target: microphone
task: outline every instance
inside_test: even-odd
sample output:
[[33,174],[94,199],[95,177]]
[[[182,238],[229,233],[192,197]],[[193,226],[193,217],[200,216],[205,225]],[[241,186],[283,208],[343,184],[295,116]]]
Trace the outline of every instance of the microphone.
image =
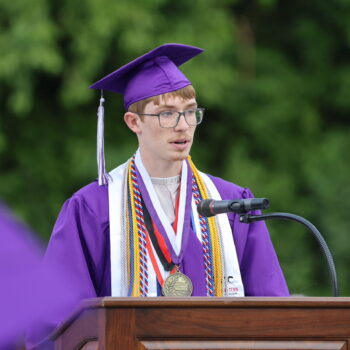
[[267,209],[269,206],[269,200],[266,198],[247,198],[249,199],[226,200],[217,200],[207,199],[202,201],[198,204],[197,209],[198,213],[202,216],[209,217],[213,216],[217,214],[232,212],[240,214],[246,213],[252,210]]

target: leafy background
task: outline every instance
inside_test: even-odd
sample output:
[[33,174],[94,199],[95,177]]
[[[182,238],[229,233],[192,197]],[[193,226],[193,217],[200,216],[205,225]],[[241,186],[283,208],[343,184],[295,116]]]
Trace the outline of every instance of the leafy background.
[[[62,204],[72,193],[96,178],[95,140],[98,93],[87,88],[90,84],[123,64],[158,45],[168,42],[176,42],[203,47],[206,52],[183,66],[183,71],[193,82],[198,94],[199,104],[207,109],[204,123],[198,128],[192,156],[200,169],[252,189],[256,196],[270,198],[272,211],[285,211],[301,215],[313,222],[324,235],[334,256],[342,295],[350,294],[349,267],[350,185],[349,139],[350,85],[350,4],[348,0],[295,1],[261,0],[131,0],[127,1],[99,0],[74,1],[68,0],[0,0],[0,197],[46,241]],[[316,296],[331,295],[326,263],[316,242],[302,226],[294,223],[273,221],[268,223],[275,246],[292,293]],[[136,147],[136,141],[122,121],[123,110],[121,96],[107,93],[106,116],[106,143],[107,165],[109,169],[126,160]]]

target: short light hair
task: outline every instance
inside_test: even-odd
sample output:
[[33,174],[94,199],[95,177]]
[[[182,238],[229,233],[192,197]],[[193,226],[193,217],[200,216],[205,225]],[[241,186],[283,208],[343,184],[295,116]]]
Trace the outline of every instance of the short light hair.
[[163,101],[167,101],[168,98],[177,97],[182,98],[180,99],[186,100],[194,98],[196,98],[196,94],[195,90],[192,85],[188,85],[183,88],[170,92],[145,99],[138,101],[134,103],[129,106],[128,111],[134,113],[143,113],[145,108],[148,103],[152,102],[156,105],[161,105],[159,104]]

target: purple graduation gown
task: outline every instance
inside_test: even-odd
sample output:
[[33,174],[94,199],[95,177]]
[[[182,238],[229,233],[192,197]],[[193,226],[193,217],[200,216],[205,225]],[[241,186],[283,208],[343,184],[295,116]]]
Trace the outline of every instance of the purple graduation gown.
[[[65,202],[55,225],[46,253],[46,261],[53,261],[60,264],[68,269],[79,287],[78,292],[80,299],[99,297],[111,295],[111,280],[109,223],[108,186],[99,186],[96,181],[81,189]],[[239,215],[229,213],[229,220],[233,233],[238,259],[246,296],[288,296],[289,292],[266,226],[264,222],[257,222],[250,224],[239,223]],[[194,287],[193,295],[204,296],[205,292],[202,247],[195,234],[191,231],[188,243],[182,264],[182,269],[192,280]],[[237,199],[254,197],[249,189],[245,189],[216,177],[210,176],[223,199]],[[63,320],[52,319],[48,321],[53,327]]]

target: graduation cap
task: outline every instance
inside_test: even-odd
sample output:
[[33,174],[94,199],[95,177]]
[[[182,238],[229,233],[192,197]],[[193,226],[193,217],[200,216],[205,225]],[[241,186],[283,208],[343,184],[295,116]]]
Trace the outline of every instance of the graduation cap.
[[165,44],[154,49],[123,66],[90,86],[91,89],[101,89],[101,98],[98,113],[97,152],[98,174],[99,185],[105,185],[111,179],[105,169],[104,148],[103,130],[104,128],[104,105],[103,90],[119,93],[124,95],[124,104],[126,111],[131,104],[144,99],[174,91],[183,88],[191,83],[186,77],[177,67],[181,65],[203,51],[203,49],[197,47],[179,44]]

